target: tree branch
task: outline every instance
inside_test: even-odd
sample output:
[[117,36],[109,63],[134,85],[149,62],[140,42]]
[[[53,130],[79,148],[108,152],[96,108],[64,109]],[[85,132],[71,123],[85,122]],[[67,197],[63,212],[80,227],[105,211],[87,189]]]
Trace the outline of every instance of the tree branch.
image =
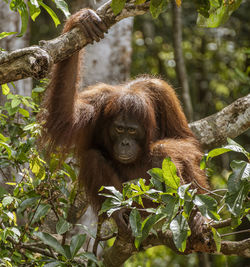
[[[0,84],[2,84],[30,77],[37,79],[43,78],[47,76],[52,65],[53,64],[63,60],[82,48],[88,44],[82,30],[75,28],[70,31],[54,39],[47,41],[40,41],[38,46],[33,46],[21,49],[11,52],[0,52]],[[149,2],[140,5],[136,5],[129,3],[127,3],[121,13],[115,16],[110,6],[111,1],[108,1],[97,10],[97,14],[101,17],[109,28],[114,24],[125,18],[145,14],[149,9]]]
[[[43,78],[47,76],[53,64],[63,60],[84,47],[87,43],[83,32],[79,28],[75,28],[70,31],[50,41],[40,41],[38,46],[33,46],[11,52],[0,52],[0,84],[30,77],[37,79]],[[192,130],[200,141],[204,148],[210,148],[225,143],[227,137],[234,138],[247,130],[250,126],[250,94],[236,101],[221,111],[211,116],[189,124]],[[147,12],[149,8],[149,2],[139,5],[135,5],[131,3],[127,3],[122,11],[119,15],[115,16],[110,7],[110,0],[97,10],[98,15],[104,20],[108,27],[125,18],[143,14]]]
[[240,135],[245,131],[249,129],[250,125],[250,93],[246,96],[238,99],[234,102],[217,113],[205,118],[195,122],[188,124],[205,149],[209,149],[213,147],[218,146],[225,143],[227,137],[234,138]]
[[[174,244],[172,232],[168,229],[165,233],[157,232],[157,236],[151,233],[143,242],[141,246],[141,250],[147,249],[147,248],[160,245],[164,245],[170,248],[179,254],[185,255],[190,254],[194,252],[204,252],[212,254],[217,254],[216,248],[215,244],[213,240],[207,239],[206,242],[192,239],[192,235],[188,240],[186,249],[183,254],[177,250]],[[118,236],[113,246],[107,250],[104,254],[104,260],[105,266],[114,267],[121,266],[130,256],[139,251],[135,247],[131,237],[122,237]],[[250,257],[250,238],[244,240],[235,242],[231,241],[221,241],[221,247],[220,254],[227,255],[237,255],[245,257]]]

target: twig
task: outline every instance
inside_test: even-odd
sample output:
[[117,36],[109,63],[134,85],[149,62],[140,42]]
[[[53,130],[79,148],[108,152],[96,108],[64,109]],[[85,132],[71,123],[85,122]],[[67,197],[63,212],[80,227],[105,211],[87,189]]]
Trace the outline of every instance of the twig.
[[[43,255],[54,258],[55,257],[44,249],[38,247],[38,245],[42,245],[41,244],[40,242],[36,244],[36,243],[31,244],[27,243],[23,243],[15,241],[13,237],[9,236],[6,239],[13,244],[14,247],[24,248],[33,252],[42,254]],[[1,222],[0,224],[3,229],[5,229],[6,228],[4,224]],[[33,245],[35,246],[32,246]]]
[[247,230],[243,230],[230,233],[222,234],[219,236],[223,237],[237,234],[246,233],[250,233],[250,229],[245,229]]
[[216,229],[221,228],[227,227],[230,226],[232,221],[231,218],[227,219],[222,221],[210,223],[211,226]]
[[208,188],[203,187],[194,179],[195,184],[201,189],[207,192],[212,195],[214,195],[218,197],[222,198],[224,197],[220,195],[215,193],[214,192],[207,189]]

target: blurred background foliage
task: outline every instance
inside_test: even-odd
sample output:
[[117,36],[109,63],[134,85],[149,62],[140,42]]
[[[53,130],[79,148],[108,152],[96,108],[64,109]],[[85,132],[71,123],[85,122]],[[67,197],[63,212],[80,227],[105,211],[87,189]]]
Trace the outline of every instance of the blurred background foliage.
[[[199,27],[196,25],[197,15],[193,1],[183,1],[182,7],[183,41],[183,54],[184,54],[191,94],[192,103],[194,111],[194,120],[200,119],[204,117],[212,114],[220,110],[231,103],[236,99],[249,93],[250,89],[250,49],[249,45],[250,37],[249,17],[250,1],[245,1],[239,9],[234,12],[226,24],[218,28],[212,29]],[[173,41],[172,22],[172,13],[169,9],[168,11],[160,15],[157,20],[152,20],[150,13],[143,16],[137,16],[135,20],[133,36],[133,61],[131,69],[131,77],[144,73],[158,75],[167,80],[179,91],[176,78]]]

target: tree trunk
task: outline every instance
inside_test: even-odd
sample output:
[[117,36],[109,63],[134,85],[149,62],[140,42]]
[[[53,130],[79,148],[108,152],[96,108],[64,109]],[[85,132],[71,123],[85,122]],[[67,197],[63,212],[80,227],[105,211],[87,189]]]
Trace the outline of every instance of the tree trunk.
[[[16,14],[10,10],[8,6],[4,1],[0,1],[0,32],[20,32],[21,26],[21,21],[20,17],[17,12]],[[0,48],[4,49],[8,51],[11,51],[29,46],[29,30],[22,38],[18,38],[14,35],[4,38],[0,40]],[[31,77],[26,79],[15,82],[15,87],[10,86],[11,91],[16,94],[27,96],[31,96],[32,82]],[[12,178],[12,172],[16,172],[10,168],[6,168],[3,173],[0,174],[0,185],[8,189],[5,183],[7,180]],[[3,105],[6,99],[6,97],[0,92],[0,105]],[[17,177],[18,179],[18,174]]]
[[[131,47],[132,30],[133,24],[133,18],[127,18],[115,24],[105,36],[105,38],[98,43],[88,46],[84,49],[83,58],[83,65],[80,78],[82,87],[88,86],[100,82],[115,84],[123,82],[129,78],[130,70],[132,48]],[[72,10],[76,11],[81,8],[88,7],[96,9],[107,1],[105,0],[97,0],[96,2],[89,0],[84,2],[77,0],[72,2]]]
[[[0,1],[0,32],[15,32],[19,33],[21,28],[21,19],[18,13],[15,13],[9,9],[8,5],[4,1]],[[8,51],[12,51],[17,49],[22,48],[29,46],[29,42],[30,36],[29,29],[24,35],[23,37],[18,38],[14,35],[5,38],[0,40],[0,47]],[[19,95],[30,96],[31,94],[32,84],[32,80],[33,79],[29,78],[28,79],[20,80],[16,82],[15,83],[16,88],[13,90],[15,94],[21,94]],[[0,99],[0,103],[1,103],[5,102],[1,95]]]
[[193,112],[192,103],[190,95],[189,85],[188,80],[183,53],[182,46],[182,16],[181,7],[178,7],[175,1],[176,0],[172,0],[172,6],[173,14],[172,12],[173,30],[173,39],[174,53],[176,64],[176,72],[179,85],[181,87],[182,91],[182,98],[184,106],[184,110],[185,114],[186,115],[189,122],[193,120]]

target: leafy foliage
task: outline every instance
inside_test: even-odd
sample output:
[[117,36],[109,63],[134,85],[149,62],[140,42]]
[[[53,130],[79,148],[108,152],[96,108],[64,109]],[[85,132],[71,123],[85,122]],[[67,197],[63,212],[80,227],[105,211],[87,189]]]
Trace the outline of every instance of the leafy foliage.
[[[39,94],[44,91],[44,84],[38,86],[33,90],[32,97],[27,97],[11,94],[8,85],[2,85],[2,91],[6,98],[5,106],[0,106],[0,169],[1,173],[0,194],[0,265],[9,266],[20,266],[25,263],[25,265],[48,266],[79,266],[75,259],[77,257],[87,263],[89,261],[98,263],[94,255],[87,253],[81,249],[86,240],[86,234],[77,234],[73,236],[69,245],[62,244],[51,234],[43,231],[46,224],[47,217],[53,215],[57,220],[55,227],[57,235],[63,235],[72,229],[72,224],[67,221],[68,213],[76,195],[77,186],[75,164],[71,158],[66,158],[63,163],[58,154],[52,154],[47,164],[42,154],[38,152],[37,141],[41,128],[36,121],[36,115],[39,110]],[[47,252],[53,250],[53,254]],[[43,253],[39,254],[40,249]]]
[[[17,37],[21,37],[26,32],[28,24],[29,18],[30,17],[34,22],[41,12],[41,7],[45,9],[53,20],[56,27],[60,24],[60,20],[56,14],[49,6],[45,4],[43,0],[30,0],[26,1],[22,0],[11,0],[9,6],[11,11],[18,12],[21,18],[22,25],[21,28],[20,32],[17,36]],[[70,13],[69,12],[67,3],[63,0],[50,0],[55,3],[57,8],[61,10],[66,17],[69,17]],[[8,36],[12,34],[16,34],[16,32],[4,32],[0,33],[0,39],[1,39]]]
[[[250,178],[250,172],[249,163],[245,161],[233,161],[231,164],[232,172],[228,180],[228,190],[225,189],[223,194],[218,195],[208,190],[209,195],[205,194],[197,194],[197,190],[192,188],[191,184],[181,185],[174,165],[169,158],[165,158],[162,164],[162,168],[155,168],[148,171],[151,177],[149,185],[145,184],[145,180],[140,179],[124,185],[122,194],[113,187],[102,187],[103,195],[107,197],[103,205],[100,213],[106,212],[110,217],[114,211],[125,208],[131,210],[129,220],[133,235],[135,238],[135,247],[139,249],[141,242],[146,239],[149,234],[157,234],[158,229],[163,232],[168,230],[172,231],[174,243],[177,249],[182,252],[185,250],[188,236],[191,234],[188,222],[193,209],[198,208],[202,215],[212,222],[221,220],[221,210],[227,208],[225,212],[226,216],[230,213],[233,220],[238,219],[234,226],[240,225],[240,219],[248,214],[249,210],[249,202],[247,196],[249,192],[250,186],[249,182]],[[214,149],[205,156],[205,163],[209,161],[214,157],[230,151],[238,151],[249,158],[249,153],[242,147],[231,139],[228,139],[228,145],[222,148]],[[216,229],[211,228],[218,252],[220,248],[220,236]],[[144,201],[152,201],[152,208],[144,208]],[[139,211],[147,212],[148,216],[142,218]],[[220,197],[216,200],[215,196]]]
[[240,5],[242,1],[243,0],[222,0],[224,1],[216,0],[207,0],[205,4],[199,5],[198,3],[198,11],[201,10],[197,19],[197,23],[199,26],[206,27],[217,27],[226,22],[230,16]]
[[[199,15],[198,14],[197,25],[204,27],[217,27],[226,22],[230,16],[241,4],[242,0],[201,0],[203,1],[194,0],[194,4]],[[161,13],[166,11],[170,0],[150,0],[150,11],[153,17],[153,18],[157,18]],[[111,6],[113,11],[115,15],[119,14],[125,6],[127,0],[112,0]],[[175,0],[177,7],[181,7],[183,1],[179,0]],[[142,4],[146,2],[146,0],[137,0],[134,4]]]

